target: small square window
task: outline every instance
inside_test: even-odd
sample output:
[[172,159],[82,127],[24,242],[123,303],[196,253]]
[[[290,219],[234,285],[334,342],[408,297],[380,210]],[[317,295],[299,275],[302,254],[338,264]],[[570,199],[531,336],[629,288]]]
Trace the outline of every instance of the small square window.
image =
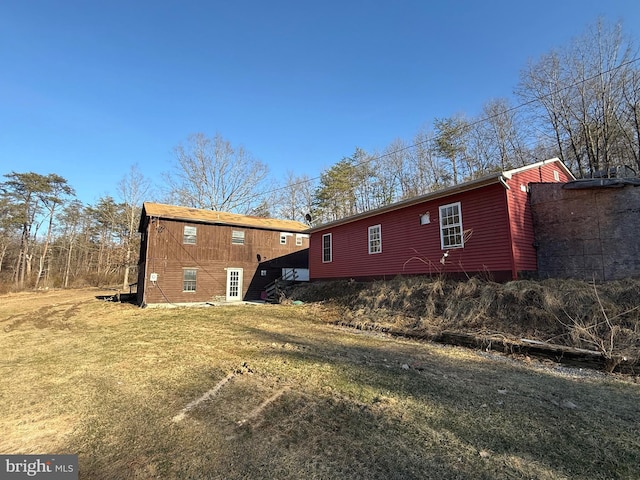
[[245,242],[245,232],[243,231],[239,231],[233,230],[232,232],[232,236],[231,243],[234,244],[243,245]]
[[287,235],[285,234],[281,234],[280,237],[280,244],[285,245],[286,245],[287,241]]
[[303,237],[300,235],[296,235],[296,246],[302,246],[303,244]]

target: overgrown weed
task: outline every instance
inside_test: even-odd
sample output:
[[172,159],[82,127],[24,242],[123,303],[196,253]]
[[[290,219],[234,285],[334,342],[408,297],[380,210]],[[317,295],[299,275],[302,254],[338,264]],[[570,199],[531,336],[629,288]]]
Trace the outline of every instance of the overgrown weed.
[[423,277],[397,277],[391,280],[366,283],[350,282],[320,282],[298,287],[289,293],[292,298],[305,301],[322,301],[340,308],[342,317],[356,324],[408,334],[450,331],[481,334],[498,334],[514,339],[525,338],[567,346],[598,351],[608,359],[627,357],[639,358],[640,352],[640,280],[624,280],[599,284],[575,280],[550,279],[541,281],[521,280],[502,284],[476,278],[465,281],[453,281],[440,276],[431,279]]

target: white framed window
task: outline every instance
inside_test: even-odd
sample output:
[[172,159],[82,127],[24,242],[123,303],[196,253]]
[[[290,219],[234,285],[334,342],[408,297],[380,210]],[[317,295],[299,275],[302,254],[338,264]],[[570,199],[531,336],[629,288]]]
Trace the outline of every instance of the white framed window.
[[183,229],[183,244],[190,244],[195,245],[196,243],[197,227],[193,226],[187,226],[185,225]]
[[280,235],[280,244],[282,245],[286,245],[287,243],[287,237],[289,237],[293,236],[293,233],[285,232],[281,232]]
[[382,251],[381,228],[381,224],[368,227],[368,254],[374,254],[381,253]]
[[559,182],[560,181],[559,172],[556,170],[553,171],[554,180],[557,182]]
[[309,235],[307,234],[296,234],[296,238],[295,242],[296,246],[301,246],[304,244],[304,240],[305,238],[309,238]]
[[197,274],[197,269],[185,268],[183,271],[183,292],[196,292]]
[[323,263],[327,263],[332,262],[332,233],[323,234],[322,239],[322,259]]
[[455,248],[464,248],[461,206],[460,202],[450,204],[444,205],[439,207],[440,226],[441,248],[444,250]]
[[232,233],[231,243],[234,244],[243,245],[245,242],[245,233],[246,232],[242,231],[233,230]]

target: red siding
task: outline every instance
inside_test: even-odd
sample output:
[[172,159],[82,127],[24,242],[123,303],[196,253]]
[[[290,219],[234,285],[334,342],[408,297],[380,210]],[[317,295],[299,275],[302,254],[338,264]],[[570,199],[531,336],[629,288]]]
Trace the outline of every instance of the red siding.
[[[471,274],[479,272],[511,272],[513,266],[509,234],[509,225],[505,187],[497,182],[485,187],[414,205],[322,230],[314,231],[311,236],[309,258],[309,264],[311,280],[339,278],[376,278],[401,274],[434,274],[446,272],[466,273]],[[444,265],[440,261],[443,257],[440,240],[439,215],[439,206],[452,203],[461,202],[463,230],[471,234],[464,248],[451,249]],[[382,240],[382,254],[368,254],[368,226],[381,224]],[[333,260],[329,263],[322,263],[322,235],[332,232]],[[420,216],[429,211],[431,224],[420,225]]]
[[510,188],[507,194],[515,272],[537,271],[537,254],[534,245],[534,233],[532,217],[528,193],[528,183],[545,182],[556,182],[554,172],[558,173],[559,182],[566,182],[572,180],[557,163],[551,162],[532,169],[521,171],[513,174],[511,179],[507,182]]

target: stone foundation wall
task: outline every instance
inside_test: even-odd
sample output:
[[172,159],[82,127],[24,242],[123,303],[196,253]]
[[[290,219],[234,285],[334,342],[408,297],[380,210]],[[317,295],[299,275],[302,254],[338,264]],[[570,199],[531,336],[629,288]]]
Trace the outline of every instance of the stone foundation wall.
[[563,189],[563,184],[553,183],[530,184],[530,196],[537,250],[538,274],[540,278],[575,278],[585,280],[607,281],[631,277],[640,277],[640,187],[628,185],[611,188]]

